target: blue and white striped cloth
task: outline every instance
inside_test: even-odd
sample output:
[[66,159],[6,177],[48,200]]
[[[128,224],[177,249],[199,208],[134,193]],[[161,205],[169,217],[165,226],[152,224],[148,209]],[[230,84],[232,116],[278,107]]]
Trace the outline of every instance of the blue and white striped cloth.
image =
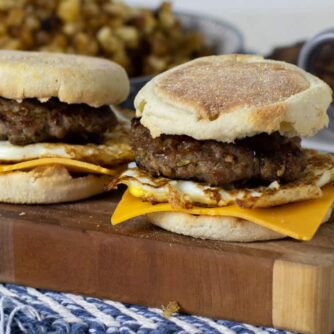
[[161,309],[119,303],[114,301],[89,297],[84,297],[67,293],[61,293],[9,284],[0,284],[0,334],[20,333],[39,334],[49,333],[54,334],[70,333],[75,334],[91,333],[100,334],[105,333],[114,334],[118,333],[123,334],[137,333],[142,334],[170,334],[174,333],[183,334],[207,333],[212,334],[220,333],[227,334],[284,334],[290,332],[243,324],[222,320],[214,320],[204,317],[176,314],[168,318],[164,317]]

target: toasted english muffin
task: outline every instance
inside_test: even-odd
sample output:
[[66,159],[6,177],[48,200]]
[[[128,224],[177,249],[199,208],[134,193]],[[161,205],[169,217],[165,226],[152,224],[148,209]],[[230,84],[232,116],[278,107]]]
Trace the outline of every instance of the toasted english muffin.
[[283,62],[264,59],[260,56],[252,55],[223,55],[200,58],[170,70],[157,76],[152,80],[140,91],[135,100],[136,112],[137,117],[141,117],[141,123],[149,129],[153,139],[161,134],[174,135],[186,135],[199,140],[214,140],[224,142],[233,142],[237,139],[253,136],[260,133],[270,134],[276,131],[282,135],[290,137],[297,136],[305,137],[311,136],[328,124],[327,108],[331,100],[331,89],[325,82],[293,65]]

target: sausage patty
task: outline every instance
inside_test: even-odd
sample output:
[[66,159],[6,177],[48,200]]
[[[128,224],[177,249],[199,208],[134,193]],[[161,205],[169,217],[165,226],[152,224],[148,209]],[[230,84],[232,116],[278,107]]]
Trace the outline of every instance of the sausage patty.
[[236,141],[235,143],[224,143],[211,140],[199,141],[187,136],[171,135],[162,135],[154,139],[151,136],[149,130],[140,123],[140,119],[136,118],[132,122],[132,145],[136,158],[137,164],[154,176],[163,176],[178,179],[191,179],[204,182],[216,186],[225,186],[237,182],[242,184],[252,181],[269,183],[276,180],[286,182],[295,180],[300,176],[305,166],[305,161],[299,138],[287,138],[277,133],[269,134],[261,134]]
[[0,140],[9,140],[10,143],[17,145],[25,145],[33,143],[44,142],[88,143],[93,142],[95,143],[101,141],[105,132],[112,129],[117,123],[116,117],[108,105],[98,108],[94,108],[84,104],[69,104],[61,102],[57,99],[53,98],[43,104],[36,99],[25,99],[20,103],[14,100],[0,98]]

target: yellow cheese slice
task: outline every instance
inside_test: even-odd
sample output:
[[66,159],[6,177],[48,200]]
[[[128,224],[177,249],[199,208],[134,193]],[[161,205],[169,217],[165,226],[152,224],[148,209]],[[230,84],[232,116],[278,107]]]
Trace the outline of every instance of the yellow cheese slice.
[[334,201],[334,187],[328,184],[323,190],[323,196],[317,199],[299,202],[286,205],[269,208],[253,209],[243,209],[235,205],[213,208],[194,207],[191,209],[173,209],[169,203],[152,204],[148,202],[144,202],[139,198],[135,197],[127,190],[124,194],[112,217],[112,224],[115,225],[137,216],[155,212],[182,212],[199,215],[230,216],[244,219],[290,237],[301,240],[310,240],[314,235],[325,218],[332,206]]
[[113,176],[117,174],[117,171],[109,169],[96,165],[89,163],[71,159],[65,158],[44,158],[12,164],[0,165],[0,173],[12,172],[12,171],[32,169],[36,167],[42,166],[53,165],[60,165],[65,166],[69,170],[74,172],[87,173],[100,174],[109,175]]

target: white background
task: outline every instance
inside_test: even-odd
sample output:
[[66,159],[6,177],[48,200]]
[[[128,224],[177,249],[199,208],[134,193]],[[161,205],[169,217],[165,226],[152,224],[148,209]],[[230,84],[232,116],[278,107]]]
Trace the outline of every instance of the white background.
[[[265,54],[269,53],[272,48],[279,45],[286,45],[300,40],[309,38],[318,32],[327,28],[334,27],[334,0],[236,0],[173,0],[173,4],[176,9],[208,14],[225,20],[236,25],[241,30],[244,35],[247,49],[253,51]],[[161,0],[127,0],[126,2],[134,4],[143,4],[149,6],[158,6]]]

